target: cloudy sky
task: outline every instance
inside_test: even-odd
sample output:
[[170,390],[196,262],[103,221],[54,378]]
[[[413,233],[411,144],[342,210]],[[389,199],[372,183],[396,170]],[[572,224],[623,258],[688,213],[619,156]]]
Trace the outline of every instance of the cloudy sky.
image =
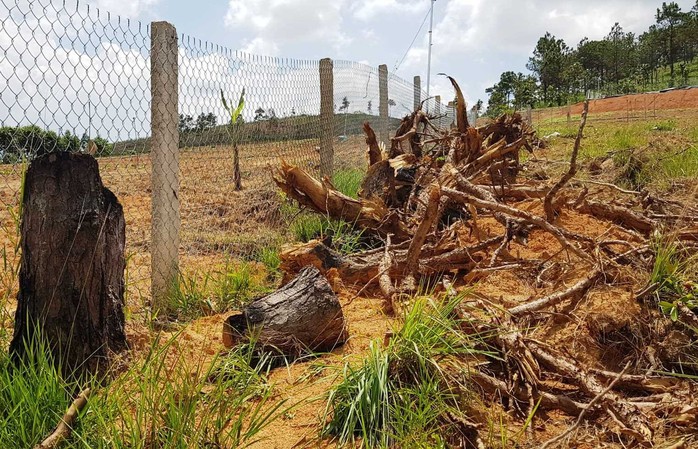
[[[408,52],[396,74],[408,79],[419,74],[426,81],[428,19],[412,48],[407,52],[410,43],[428,13],[430,0],[213,0],[195,2],[184,0],[100,0],[102,6],[147,20],[155,18],[171,21],[180,31],[230,47],[260,54],[298,58],[315,58],[328,57],[366,62],[371,65],[387,64],[391,72]],[[549,31],[574,46],[583,37],[602,38],[617,20],[628,31],[641,32],[654,22],[654,14],[660,0],[437,0],[435,4],[433,46],[432,92],[450,96],[450,90],[444,79],[433,75],[445,71],[459,80],[470,101],[486,97],[484,89],[496,82],[500,73],[506,70],[525,70],[525,64],[538,38]],[[688,11],[696,0],[678,0],[679,6]]]
[[[374,68],[381,64],[409,83],[391,80],[389,96],[398,103],[390,109],[393,116],[403,115],[411,105],[411,79],[419,74],[426,85],[429,0],[78,0],[25,0],[0,0],[0,113],[0,124],[15,125],[33,123],[56,130],[90,131],[117,140],[149,134],[149,80],[148,33],[145,24],[158,19],[173,23],[179,33],[245,53],[312,61],[303,63],[242,57],[207,46],[184,44],[180,48],[180,112],[196,115],[212,111],[222,119],[226,116],[219,102],[221,86],[233,101],[244,87],[251,107],[245,109],[245,119],[251,119],[257,106],[273,107],[278,115],[302,113],[317,114],[319,103],[317,60],[326,56],[336,62],[335,66],[335,105],[346,95],[352,100],[349,112],[368,110],[369,101],[377,113],[377,74],[372,69],[346,62],[355,60]],[[442,71],[457,78],[469,103],[486,98],[485,89],[495,83],[504,70],[525,71],[525,64],[538,38],[549,31],[574,46],[582,37],[603,38],[617,20],[627,31],[642,32],[653,22],[658,0],[439,0],[435,1],[431,93],[451,100],[453,93],[445,78],[435,75]],[[683,10],[689,10],[696,0],[677,0]],[[116,17],[131,18],[130,26]]]

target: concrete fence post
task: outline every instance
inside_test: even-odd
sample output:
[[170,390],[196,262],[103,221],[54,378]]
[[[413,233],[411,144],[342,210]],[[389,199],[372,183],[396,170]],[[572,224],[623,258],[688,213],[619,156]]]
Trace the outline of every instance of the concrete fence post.
[[334,101],[333,78],[333,61],[329,58],[324,58],[319,62],[320,85],[320,93],[321,97],[320,106],[320,168],[322,176],[327,176],[331,178],[334,170],[333,165],[334,152],[333,145],[334,119]]
[[388,82],[388,70],[387,65],[384,64],[379,66],[379,117],[380,115],[379,124],[379,140],[383,142],[388,148],[389,134],[389,105]]
[[178,46],[176,29],[172,24],[165,22],[152,22],[151,27],[151,160],[152,164],[151,181],[152,186],[151,233],[151,283],[152,305],[154,312],[165,311],[167,307],[166,301],[168,293],[177,280],[179,267],[178,254],[180,240],[179,177],[178,86]]
[[420,76],[414,76],[414,95],[413,110],[417,110],[421,103],[421,80]]
[[434,113],[436,117],[436,122],[437,126],[441,126],[441,97],[440,95],[436,95],[434,99],[435,102]]

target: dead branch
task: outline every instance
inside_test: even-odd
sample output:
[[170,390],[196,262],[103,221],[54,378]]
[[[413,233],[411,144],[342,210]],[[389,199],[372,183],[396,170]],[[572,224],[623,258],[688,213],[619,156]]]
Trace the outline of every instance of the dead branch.
[[572,380],[581,387],[585,393],[600,397],[599,401],[605,410],[625,427],[623,432],[637,439],[640,444],[648,444],[652,441],[653,433],[647,417],[642,413],[640,409],[611,391],[604,392],[605,388],[596,376],[580,367],[578,363],[546,347],[542,344],[533,340],[527,340],[526,345],[536,358],[556,372]]
[[570,166],[568,171],[551,189],[546,196],[544,202],[544,208],[547,221],[552,223],[555,218],[555,212],[553,206],[553,199],[556,194],[560,190],[566,185],[568,181],[574,177],[577,171],[577,158],[586,122],[589,104],[588,100],[585,101],[580,124],[574,145],[570,162]]
[[488,209],[494,212],[499,212],[506,215],[524,220],[548,232],[554,236],[565,250],[569,250],[582,259],[590,259],[586,253],[570,243],[565,237],[559,228],[540,218],[534,216],[527,212],[496,202],[482,200],[461,192],[448,188],[443,188],[442,192],[454,201],[464,204],[470,203],[478,207]]
[[394,313],[394,300],[396,291],[390,277],[390,270],[394,263],[391,251],[391,237],[389,234],[386,238],[386,242],[384,256],[379,266],[380,273],[379,280],[380,289],[383,293],[385,299],[384,304],[384,311],[389,314]]
[[440,187],[436,184],[432,184],[429,189],[426,208],[412,239],[412,241],[408,250],[405,269],[408,274],[415,275],[418,267],[418,263],[422,248],[427,237],[438,217],[438,211],[440,200]]
[[328,181],[320,182],[300,168],[282,162],[280,169],[276,170],[274,180],[286,195],[303,205],[321,214],[337,219],[341,219],[377,233],[384,236],[391,232],[398,241],[403,241],[409,238],[409,233],[406,227],[398,218],[396,214],[388,209],[381,201],[373,199],[356,200],[345,195],[333,188]]
[[620,374],[603,390],[596,396],[592,400],[585,409],[581,411],[576,421],[561,434],[547,441],[542,445],[541,449],[546,449],[554,446],[560,442],[573,432],[574,430],[578,428],[587,411],[602,399],[615,385],[631,366],[628,362]]
[[588,214],[612,222],[617,223],[626,228],[637,231],[646,236],[648,236],[656,226],[654,221],[630,209],[606,203],[586,200],[581,203],[577,210],[582,213]]
[[552,294],[524,304],[515,307],[508,310],[508,313],[513,316],[517,316],[525,314],[529,314],[547,308],[555,306],[565,300],[573,298],[581,298],[586,292],[596,281],[600,277],[602,273],[601,269],[597,267],[593,269],[590,273],[578,282],[565,290],[556,292]]
[[91,394],[91,389],[88,388],[80,392],[61,419],[53,433],[36,446],[35,449],[56,449],[60,444],[62,442],[69,437],[80,413],[85,407]]
[[363,129],[366,136],[365,140],[368,147],[368,151],[369,167],[376,163],[381,161],[382,157],[375,133],[368,122],[363,123]]

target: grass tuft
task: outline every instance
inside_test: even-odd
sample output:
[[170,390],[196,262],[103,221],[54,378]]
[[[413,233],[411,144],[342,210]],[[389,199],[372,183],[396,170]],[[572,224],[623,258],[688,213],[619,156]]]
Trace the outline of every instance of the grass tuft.
[[323,434],[336,436],[341,444],[357,444],[361,447],[441,447],[448,431],[440,425],[447,410],[463,415],[459,408],[459,402],[467,388],[455,382],[446,367],[464,357],[476,354],[472,338],[459,330],[460,323],[453,313],[461,299],[453,300],[441,305],[427,298],[417,298],[413,306],[405,316],[401,327],[384,348],[378,340],[371,343],[369,355],[358,368],[345,364],[342,379],[329,393]]

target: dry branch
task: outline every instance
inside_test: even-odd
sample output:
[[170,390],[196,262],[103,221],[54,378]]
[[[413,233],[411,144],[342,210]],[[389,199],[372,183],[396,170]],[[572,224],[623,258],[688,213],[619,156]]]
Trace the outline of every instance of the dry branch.
[[574,177],[577,171],[577,158],[580,147],[584,129],[586,122],[589,104],[588,100],[585,101],[580,124],[574,145],[570,162],[570,166],[568,172],[553,186],[545,197],[544,206],[547,221],[552,223],[555,218],[555,214],[553,206],[553,197],[566,185],[568,181]]
[[509,309],[508,313],[513,316],[528,314],[547,308],[552,307],[568,299],[575,298],[581,298],[586,292],[596,281],[601,276],[602,272],[600,268],[593,268],[589,274],[572,286],[566,289],[524,304]]
[[91,389],[88,388],[80,392],[61,419],[53,433],[36,446],[35,449],[55,449],[65,440],[69,437],[80,413],[85,407],[91,394]]
[[369,167],[381,161],[382,157],[375,133],[368,122],[363,123],[363,129],[366,135],[366,143],[368,146],[368,151]]

